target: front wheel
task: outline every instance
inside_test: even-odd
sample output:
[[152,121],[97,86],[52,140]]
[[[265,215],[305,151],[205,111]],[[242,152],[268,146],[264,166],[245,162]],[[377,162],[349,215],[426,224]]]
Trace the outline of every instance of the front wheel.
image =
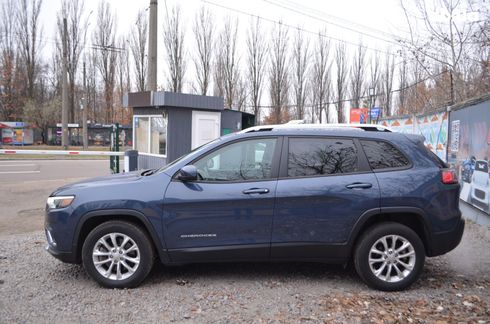
[[354,253],[354,264],[357,272],[363,281],[371,287],[377,289],[385,291],[393,291],[402,290],[406,288],[416,281],[422,271],[425,259],[425,253],[423,244],[419,236],[410,228],[401,224],[389,222],[374,226],[370,228],[360,237]]
[[153,246],[145,231],[138,226],[129,222],[117,221],[109,221],[98,226],[90,232],[85,241],[82,248],[82,259],[84,267],[90,276],[103,286],[110,288],[132,288],[138,286],[146,277],[153,266],[154,256]]

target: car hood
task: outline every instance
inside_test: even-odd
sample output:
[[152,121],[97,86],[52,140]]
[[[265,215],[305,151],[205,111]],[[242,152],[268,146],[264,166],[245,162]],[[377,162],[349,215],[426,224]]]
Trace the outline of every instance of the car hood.
[[140,170],[131,172],[99,177],[84,180],[63,186],[59,188],[50,195],[55,196],[62,192],[71,191],[75,189],[88,188],[98,186],[117,185],[137,181],[145,177],[140,174],[144,171]]

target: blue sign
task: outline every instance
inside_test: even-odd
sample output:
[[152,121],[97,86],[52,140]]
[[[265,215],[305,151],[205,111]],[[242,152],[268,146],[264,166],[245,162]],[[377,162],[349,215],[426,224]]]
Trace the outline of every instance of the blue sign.
[[370,109],[370,113],[371,119],[376,119],[380,117],[381,111],[380,107],[373,107]]

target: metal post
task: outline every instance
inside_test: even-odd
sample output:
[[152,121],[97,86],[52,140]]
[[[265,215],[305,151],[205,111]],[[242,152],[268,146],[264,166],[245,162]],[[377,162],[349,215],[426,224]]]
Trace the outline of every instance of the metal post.
[[[119,124],[115,123],[112,128],[111,135],[111,145],[110,150],[115,152],[119,152]],[[119,173],[119,156],[111,156],[110,159],[110,167],[113,173]]]
[[157,36],[158,20],[157,18],[158,0],[151,0],[150,3],[149,33],[148,61],[148,71],[147,90],[152,91],[157,91]]
[[64,150],[68,149],[68,91],[67,68],[67,22],[66,18],[63,18],[63,47],[62,70],[62,146]]
[[86,150],[88,149],[88,131],[87,127],[88,101],[88,96],[86,84],[86,64],[84,60],[83,65],[83,83],[84,99],[82,105],[83,113],[82,111],[82,116],[83,138],[83,149]]

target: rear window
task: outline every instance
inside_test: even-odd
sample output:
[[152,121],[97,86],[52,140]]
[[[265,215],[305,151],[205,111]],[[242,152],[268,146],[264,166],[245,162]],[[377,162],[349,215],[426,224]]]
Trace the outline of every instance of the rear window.
[[370,166],[371,168],[376,170],[390,168],[402,168],[407,166],[411,163],[409,161],[403,153],[392,145],[388,143],[383,141],[365,140],[360,141],[365,152]]
[[316,176],[346,173],[350,173],[358,171],[358,163],[356,147],[352,140],[346,139],[324,138],[289,138],[288,168],[288,177],[312,176]]

